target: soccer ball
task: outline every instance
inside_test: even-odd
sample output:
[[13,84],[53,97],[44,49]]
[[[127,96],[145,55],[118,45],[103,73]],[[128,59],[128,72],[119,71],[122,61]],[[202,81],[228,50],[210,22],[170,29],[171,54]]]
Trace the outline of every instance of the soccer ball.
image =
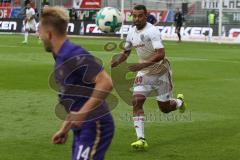
[[117,9],[112,7],[104,7],[106,8],[102,8],[98,13],[96,17],[96,24],[101,31],[107,33],[111,32],[115,32],[117,28],[119,28],[121,26],[122,22],[122,16],[121,12]]

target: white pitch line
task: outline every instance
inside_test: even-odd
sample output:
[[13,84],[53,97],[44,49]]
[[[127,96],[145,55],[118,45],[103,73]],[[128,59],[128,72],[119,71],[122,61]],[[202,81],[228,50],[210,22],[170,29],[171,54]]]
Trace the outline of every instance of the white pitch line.
[[24,44],[20,44],[22,45],[0,45],[0,47],[13,48],[19,48],[24,47],[25,48],[26,47],[31,49],[34,48],[44,48],[41,46],[34,46],[27,44],[28,45]]
[[19,47],[21,46],[11,45],[0,45],[0,47],[12,47],[17,48],[15,47]]
[[[228,63],[232,63],[239,64],[240,62],[240,61],[223,60],[216,59],[214,60],[205,58],[191,57],[167,57],[172,61],[204,61],[213,62]],[[107,54],[111,54],[114,55],[119,54],[115,52],[103,51],[88,51],[91,53]],[[5,54],[4,53],[4,58],[1,58],[1,60],[20,61],[22,60],[17,59],[19,60],[14,60],[11,58],[5,58],[5,57],[7,54]],[[20,47],[22,46],[12,45],[0,45],[0,47]],[[34,55],[37,53],[27,53],[30,55]],[[38,47],[34,46],[36,47],[30,47],[33,48],[41,48],[40,46]],[[0,54],[3,54],[3,53],[0,52]],[[23,60],[22,61],[27,61],[25,60],[27,59]],[[20,53],[18,52],[18,54],[22,54]],[[32,62],[34,61],[28,60]],[[25,44],[24,48],[26,46]],[[33,57],[34,59],[34,56]]]
[[[201,61],[216,62],[231,63],[238,63],[236,64],[240,63],[240,61],[223,60],[213,60],[205,58],[199,58],[195,57],[197,58],[192,57],[194,58],[186,57],[166,57],[173,61]],[[101,51],[89,51],[91,53],[95,53],[106,54],[110,54],[114,55],[119,53],[110,52],[106,51],[107,52]]]

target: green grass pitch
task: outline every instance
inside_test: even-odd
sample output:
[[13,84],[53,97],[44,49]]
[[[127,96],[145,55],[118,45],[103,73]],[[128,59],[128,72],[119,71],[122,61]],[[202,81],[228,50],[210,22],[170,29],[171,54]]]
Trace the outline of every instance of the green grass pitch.
[[[106,156],[106,160],[228,160],[240,160],[240,105],[239,101],[240,89],[240,45],[234,45],[184,42],[180,44],[174,42],[164,41],[167,56],[170,59],[173,71],[174,89],[174,96],[178,93],[183,92],[188,103],[189,109],[185,114],[181,115],[177,112],[167,115],[161,114],[153,97],[144,106],[148,120],[145,124],[145,134],[150,147],[148,151],[144,152],[138,152],[131,149],[130,143],[136,140],[135,132],[131,120],[131,106],[129,106],[121,100],[117,108],[113,111],[116,127],[115,136]],[[66,145],[57,146],[51,144],[51,137],[60,126],[62,121],[55,116],[54,107],[57,101],[56,93],[48,87],[48,78],[53,68],[54,63],[51,54],[45,52],[41,44],[38,45],[36,37],[30,37],[29,45],[21,45],[23,37],[14,35],[0,35],[0,131],[0,160],[65,160],[70,159],[71,153],[71,135]],[[109,71],[109,63],[114,53],[118,53],[120,48],[110,52],[104,51],[103,45],[110,41],[120,44],[120,40],[114,39],[106,39],[72,38],[73,41],[89,50],[95,55],[103,60],[105,68]],[[137,62],[136,52],[132,52],[129,62]]]

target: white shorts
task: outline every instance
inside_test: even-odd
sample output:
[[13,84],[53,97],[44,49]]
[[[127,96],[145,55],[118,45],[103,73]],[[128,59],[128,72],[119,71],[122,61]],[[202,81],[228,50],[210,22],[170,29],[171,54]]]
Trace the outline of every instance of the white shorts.
[[23,21],[24,27],[23,25],[24,29],[23,27],[24,31],[26,30],[29,30],[36,31],[36,22],[34,21],[30,21],[29,23],[29,21],[25,24]]
[[172,84],[172,74],[171,70],[161,75],[160,74],[154,75],[147,75],[140,71],[138,73],[135,79],[134,85],[133,88],[133,95],[139,94],[144,96],[147,97],[149,96],[152,91],[156,91],[157,95],[156,96],[157,101],[164,102],[171,100],[172,96],[173,85]]

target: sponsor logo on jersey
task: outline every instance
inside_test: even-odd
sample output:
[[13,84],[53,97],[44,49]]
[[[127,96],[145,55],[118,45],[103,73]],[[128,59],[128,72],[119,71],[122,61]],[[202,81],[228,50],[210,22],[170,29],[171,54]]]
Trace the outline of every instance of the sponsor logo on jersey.
[[145,44],[141,44],[133,46],[135,48],[140,48],[145,46]]

